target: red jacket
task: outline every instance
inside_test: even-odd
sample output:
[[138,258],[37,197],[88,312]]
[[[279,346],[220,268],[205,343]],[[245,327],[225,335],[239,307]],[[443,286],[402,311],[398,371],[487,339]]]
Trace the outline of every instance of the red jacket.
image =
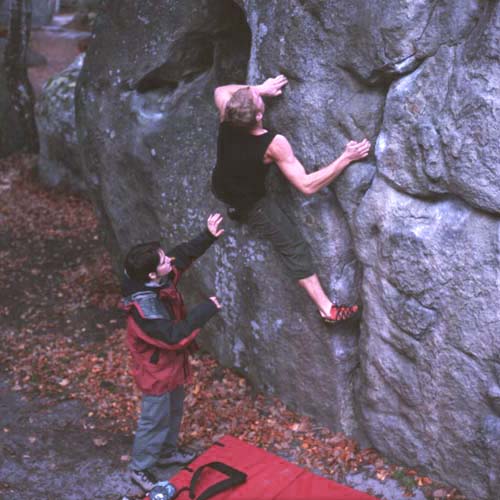
[[162,284],[144,284],[133,281],[126,274],[123,285],[125,297],[121,307],[128,312],[126,342],[132,356],[131,371],[140,390],[149,395],[161,395],[172,390],[181,385],[191,381],[192,372],[189,360],[189,353],[197,349],[195,339],[204,324],[217,312],[217,306],[209,299],[193,308],[187,313],[181,294],[177,289],[177,285],[183,272],[189,267],[193,260],[201,255],[216,240],[206,230],[192,240],[182,244],[169,251],[169,255],[175,256],[176,264],[170,274]]
[[[131,372],[140,390],[148,395],[159,395],[172,391],[178,386],[191,381],[192,375],[187,348],[191,345],[200,331],[200,328],[193,330],[190,335],[177,344],[171,344],[152,338],[142,331],[129,313],[127,321],[127,337],[126,341],[132,357]],[[173,311],[175,320],[185,319],[186,313],[182,297],[176,287],[180,276],[178,271],[172,286],[161,290],[159,295],[161,300],[167,303]],[[135,306],[143,318],[142,310],[137,302],[131,302],[125,306],[127,310]]]

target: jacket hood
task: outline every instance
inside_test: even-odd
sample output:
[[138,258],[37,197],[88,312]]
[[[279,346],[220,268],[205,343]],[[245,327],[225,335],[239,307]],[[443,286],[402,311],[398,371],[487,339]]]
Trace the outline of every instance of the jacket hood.
[[135,293],[142,291],[158,291],[162,289],[171,285],[171,279],[170,275],[166,276],[160,283],[152,282],[144,283],[133,279],[124,271],[122,279],[122,293],[123,297],[127,297]]

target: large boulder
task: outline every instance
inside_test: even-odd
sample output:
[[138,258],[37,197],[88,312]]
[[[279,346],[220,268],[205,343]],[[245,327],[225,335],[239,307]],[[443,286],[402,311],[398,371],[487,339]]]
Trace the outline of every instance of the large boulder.
[[492,135],[498,115],[498,2],[478,0],[431,2],[309,0],[272,2],[261,0],[182,1],[110,0],[98,18],[76,95],[78,133],[84,150],[86,179],[117,259],[135,242],[160,238],[170,245],[195,233],[211,210],[222,208],[210,193],[209,180],[214,161],[217,118],[212,101],[214,86],[230,82],[257,82],[281,72],[290,80],[282,97],[268,103],[267,125],[285,134],[309,172],[338,157],[348,139],[370,138],[377,148],[367,161],[352,166],[329,188],[308,199],[294,192],[278,173],[270,178],[270,189],[310,241],[323,283],[333,298],[346,303],[362,298],[364,310],[360,329],[355,323],[326,328],[301,290],[289,279],[269,244],[256,238],[248,228],[226,220],[226,235],[192,271],[185,287],[190,303],[216,289],[225,307],[204,336],[204,342],[223,363],[237,368],[259,386],[334,428],[367,438],[386,455],[457,485],[473,498],[490,499],[498,476],[493,473],[497,424],[487,397],[497,380],[500,340],[496,334],[500,320],[495,305],[499,298],[498,146]]
[[[490,479],[490,499],[498,493],[498,461],[491,461],[491,444],[483,447],[481,423],[486,420],[491,435],[495,418],[487,394],[498,384],[500,352],[500,311],[491,305],[499,300],[500,210],[500,148],[493,133],[500,114],[499,35],[500,21],[498,3],[488,3],[461,42],[439,46],[415,71],[392,84],[387,95],[383,122],[376,148],[378,174],[356,211],[354,229],[357,252],[363,265],[363,301],[366,307],[363,317],[361,343],[361,374],[358,394],[364,427],[374,445],[392,456],[409,461],[452,481],[475,498],[487,498]],[[498,442],[498,432],[489,441]]]
[[52,78],[45,84],[36,106],[36,117],[40,143],[40,150],[37,168],[38,175],[42,183],[50,187],[64,188],[73,191],[85,191],[85,181],[82,176],[81,153],[76,131],[75,116],[75,91],[76,83],[84,61],[84,54],[80,54],[76,59],[67,69]]
[[395,189],[379,176],[364,197],[356,216],[356,241],[363,267],[363,301],[365,305],[360,343],[361,372],[358,395],[364,427],[375,447],[400,460],[419,465],[423,470],[447,479],[476,498],[487,498],[487,450],[481,445],[481,422],[490,412],[487,393],[496,380],[495,361],[500,359],[498,332],[500,313],[492,304],[499,298],[498,265],[500,224],[497,218],[472,208],[457,198],[449,197],[438,200],[417,199]]

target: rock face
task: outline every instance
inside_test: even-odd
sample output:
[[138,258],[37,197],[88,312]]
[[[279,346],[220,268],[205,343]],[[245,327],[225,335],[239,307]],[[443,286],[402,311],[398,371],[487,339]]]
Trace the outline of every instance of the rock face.
[[384,118],[376,149],[378,175],[356,212],[354,229],[356,247],[364,269],[363,296],[366,307],[362,322],[360,398],[361,416],[373,444],[394,456],[402,457],[454,482],[475,498],[486,498],[488,479],[499,466],[490,460],[488,466],[480,437],[480,422],[485,415],[491,421],[487,395],[489,387],[496,381],[496,369],[500,356],[500,312],[490,305],[499,299],[499,267],[500,245],[498,192],[500,186],[499,147],[492,134],[499,115],[498,43],[499,27],[498,7],[490,3],[470,28],[463,42],[441,46],[414,71],[393,83],[387,95]]
[[72,191],[84,191],[86,187],[84,178],[82,177],[81,154],[76,131],[74,103],[75,105],[75,90],[77,79],[82,67],[85,54],[81,54],[68,68],[48,81],[45,85],[36,105],[36,117],[40,143],[40,150],[37,171],[40,179],[46,186],[70,189]]
[[362,325],[347,324],[331,329],[325,327],[301,290],[288,278],[274,251],[245,227],[226,220],[226,235],[192,271],[186,290],[191,303],[216,289],[225,307],[205,335],[205,343],[224,363],[238,368],[259,386],[333,427],[366,438],[384,454],[458,486],[474,499],[494,498],[497,422],[487,392],[498,383],[500,351],[498,300],[500,280],[499,147],[493,135],[498,118],[499,86],[499,2],[478,0],[401,2],[394,0],[340,2],[317,0],[270,2],[264,0],[156,2],[149,0],[117,0],[107,3],[98,21],[77,90],[77,126],[85,157],[85,178],[118,257],[136,242],[162,237],[169,245],[190,236],[201,226],[209,211],[222,208],[210,193],[209,180],[215,157],[217,117],[211,100],[214,86],[246,80],[253,84],[281,72],[290,80],[282,97],[268,103],[267,125],[286,135],[309,172],[338,157],[348,139],[370,138],[376,146],[367,161],[350,167],[331,187],[308,199],[292,191],[278,173],[270,178],[270,190],[310,240],[320,277],[333,299],[343,302],[363,301]]

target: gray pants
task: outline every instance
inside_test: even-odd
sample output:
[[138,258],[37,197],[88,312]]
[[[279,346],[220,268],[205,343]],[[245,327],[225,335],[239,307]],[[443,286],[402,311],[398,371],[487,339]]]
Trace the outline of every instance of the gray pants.
[[315,273],[313,262],[309,247],[296,226],[296,222],[291,220],[289,217],[270,196],[266,196],[257,202],[247,214],[246,222],[256,231],[258,235],[270,241],[279,254],[290,276],[296,280],[300,280],[309,277]]
[[132,460],[129,467],[134,470],[142,470],[153,467],[162,453],[168,454],[176,449],[183,413],[184,391],[184,386],[180,386],[174,390],[159,396],[144,395],[141,404],[141,411],[135,436],[132,453]]

